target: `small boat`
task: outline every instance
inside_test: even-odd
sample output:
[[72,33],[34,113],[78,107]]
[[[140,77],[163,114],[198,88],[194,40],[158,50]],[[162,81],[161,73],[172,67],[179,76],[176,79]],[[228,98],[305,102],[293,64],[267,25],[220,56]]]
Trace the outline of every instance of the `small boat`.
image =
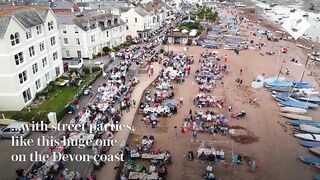
[[274,7],[278,5],[277,3],[274,3],[270,4],[270,7]]
[[292,87],[271,87],[269,88],[271,91],[286,92],[292,91],[295,89]]
[[312,147],[314,148],[309,148],[310,151],[315,154],[319,156],[320,156],[320,147]]
[[315,141],[320,142],[320,135],[316,134],[301,133],[294,134],[295,137],[302,139],[311,141]]
[[315,108],[319,107],[319,105],[312,103],[299,101],[295,99],[291,98],[286,99],[288,100],[278,100],[280,105],[293,107],[305,109],[308,108]]
[[296,10],[297,9],[292,9],[291,8],[290,13],[294,13]]
[[315,96],[312,96],[308,97],[297,97],[296,99],[309,102],[314,103],[320,103],[320,97]]
[[320,147],[320,142],[309,141],[303,140],[299,140],[299,144],[305,147],[310,148]]
[[310,95],[316,95],[320,93],[316,91],[313,90],[315,89],[301,89],[297,90],[301,93],[302,93]]
[[320,128],[320,121],[314,120],[290,120],[288,121],[287,122],[287,123],[293,126],[300,126],[301,124],[312,125],[312,126]]
[[300,44],[295,44],[300,48],[302,48],[307,50],[311,50],[313,48]]
[[310,14],[306,13],[301,16],[305,17],[309,17],[309,15]]
[[312,156],[299,156],[298,158],[302,161],[307,164],[316,165],[314,164],[320,163],[320,158],[319,158]]
[[292,87],[293,85],[293,83],[289,81],[274,81],[272,82],[266,83],[264,84],[268,87]]
[[290,119],[294,119],[307,120],[312,120],[312,117],[295,114],[285,113],[278,113],[282,116]]
[[320,128],[310,125],[301,124],[300,126],[300,130],[308,133],[320,134]]
[[299,114],[303,114],[307,113],[307,110],[306,109],[291,107],[281,107],[280,110],[281,112],[285,112]]
[[265,8],[265,11],[269,11],[273,9],[271,8]]

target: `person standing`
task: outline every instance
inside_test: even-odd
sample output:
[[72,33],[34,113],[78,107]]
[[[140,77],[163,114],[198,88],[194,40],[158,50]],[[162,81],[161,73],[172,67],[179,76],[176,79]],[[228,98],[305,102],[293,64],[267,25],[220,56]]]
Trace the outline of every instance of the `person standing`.
[[226,63],[228,60],[228,56],[226,55],[225,54],[224,62]]
[[174,126],[174,135],[176,139],[178,136],[178,130],[177,126]]
[[179,102],[180,106],[184,106],[183,105],[184,98],[182,97],[180,97]]
[[194,141],[197,137],[197,131],[195,130],[194,129],[192,134]]
[[242,75],[242,71],[243,71],[241,67],[240,72],[240,77]]

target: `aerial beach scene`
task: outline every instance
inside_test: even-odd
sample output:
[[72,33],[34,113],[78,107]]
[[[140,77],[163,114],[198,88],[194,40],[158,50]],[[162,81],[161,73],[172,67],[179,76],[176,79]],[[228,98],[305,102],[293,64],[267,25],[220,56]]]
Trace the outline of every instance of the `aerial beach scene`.
[[0,67],[0,128],[0,180],[83,180],[129,180],[133,179],[178,180],[229,180],[234,179],[247,180],[256,179],[295,180],[320,179],[320,2],[315,0],[292,0],[192,1],[143,0],[139,1],[85,1],[59,0],[47,2],[43,1],[25,3],[21,1],[0,3],[0,43],[3,48],[0,52],[3,61]]

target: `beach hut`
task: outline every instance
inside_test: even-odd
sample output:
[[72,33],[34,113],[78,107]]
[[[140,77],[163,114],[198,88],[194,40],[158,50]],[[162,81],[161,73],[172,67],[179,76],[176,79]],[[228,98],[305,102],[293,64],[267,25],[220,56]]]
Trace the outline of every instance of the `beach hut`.
[[168,39],[168,43],[171,44],[175,44],[186,45],[188,41],[188,35],[181,32],[172,32],[167,35]]

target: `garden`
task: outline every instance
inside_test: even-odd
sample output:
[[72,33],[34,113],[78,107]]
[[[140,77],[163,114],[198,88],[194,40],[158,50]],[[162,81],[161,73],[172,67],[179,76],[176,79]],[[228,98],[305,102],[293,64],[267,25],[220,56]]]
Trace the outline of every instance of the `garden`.
[[[35,98],[32,103],[32,104],[20,111],[0,112],[4,114],[6,118],[21,121],[29,122],[33,121],[38,122],[47,120],[47,114],[50,112],[56,112],[57,120],[60,121],[68,111],[68,106],[72,103],[75,98],[80,98],[85,88],[92,84],[102,73],[101,69],[97,67],[92,69],[91,75],[85,68],[83,76],[76,75],[75,71],[70,71],[61,76],[54,81],[50,82],[46,88],[40,92],[36,94]],[[60,84],[65,81],[69,81],[66,85],[62,86]]]

